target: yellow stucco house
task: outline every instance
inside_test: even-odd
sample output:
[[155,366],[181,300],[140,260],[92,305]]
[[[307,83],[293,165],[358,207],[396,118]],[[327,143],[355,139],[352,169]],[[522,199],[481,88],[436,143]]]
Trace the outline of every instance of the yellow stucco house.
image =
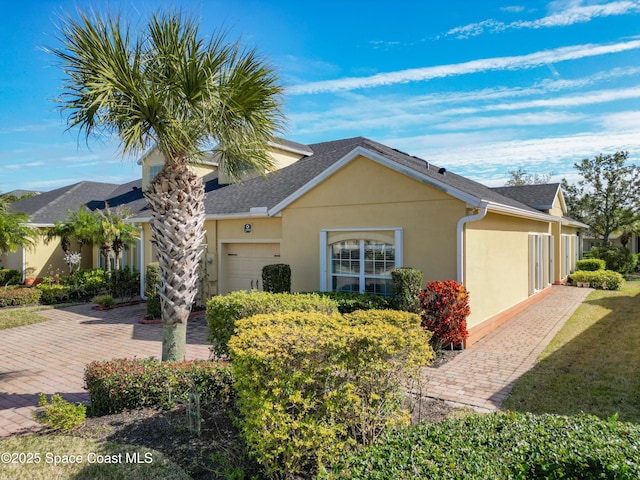
[[[566,209],[559,184],[491,189],[421,159],[365,138],[353,138],[307,145],[277,139],[270,145],[277,169],[265,177],[248,175],[241,183],[230,183],[219,174],[215,160],[206,160],[193,168],[205,179],[206,237],[202,248],[201,299],[241,289],[261,288],[261,271],[264,264],[287,263],[291,265],[293,291],[359,291],[387,295],[391,293],[391,269],[404,266],[422,270],[425,281],[453,279],[464,284],[470,292],[471,313],[468,322],[470,345],[531,303],[548,293],[551,284],[562,282],[573,269],[580,254],[580,229],[587,226],[565,217]],[[107,199],[111,206],[128,205],[141,232],[136,264],[144,275],[144,266],[156,260],[148,223],[150,216],[141,190],[162,166],[162,157],[154,149],[142,158],[142,180],[121,186]]]

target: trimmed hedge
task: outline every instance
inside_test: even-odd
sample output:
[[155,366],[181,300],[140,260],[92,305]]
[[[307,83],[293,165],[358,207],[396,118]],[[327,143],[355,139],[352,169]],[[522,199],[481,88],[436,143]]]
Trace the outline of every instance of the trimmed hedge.
[[605,270],[606,264],[604,260],[597,258],[592,258],[588,259],[584,259],[576,261],[576,271],[592,271]]
[[85,368],[85,388],[89,391],[92,413],[99,415],[117,413],[127,410],[148,407],[172,408],[176,403],[186,401],[194,383],[200,396],[200,403],[225,407],[233,398],[233,383],[231,371],[227,364],[208,361],[163,362],[153,359],[117,359],[106,361],[94,361]]
[[154,262],[149,264],[146,269],[145,284],[146,306],[148,318],[155,319],[161,318],[162,311],[161,308],[161,301],[159,293],[160,286],[159,263]]
[[571,282],[575,284],[579,282],[588,282],[591,288],[610,290],[616,290],[621,289],[625,282],[624,278],[620,273],[608,270],[599,270],[597,271],[578,271],[570,275]]
[[208,340],[213,343],[212,350],[216,355],[227,355],[229,352],[227,344],[234,332],[237,320],[259,314],[273,313],[289,311],[308,312],[317,312],[329,314],[337,313],[338,309],[336,303],[330,299],[316,294],[300,294],[274,293],[254,291],[250,292],[238,291],[224,296],[214,296],[207,302],[206,315],[209,331]]
[[271,265],[265,265],[262,270],[263,290],[272,293],[291,293],[291,269],[289,265],[285,264],[273,264]]
[[407,426],[411,417],[404,405],[404,387],[409,379],[416,379],[422,366],[426,365],[435,355],[429,344],[429,336],[421,329],[419,316],[408,312],[371,310],[355,312],[347,315],[295,312],[255,316],[237,321],[237,333],[229,340],[242,433],[251,454],[266,470],[270,477],[306,478],[357,444],[370,444],[386,430]]
[[439,424],[420,424],[405,431],[391,433],[371,447],[364,449],[350,457],[332,478],[347,479],[375,480],[427,478],[431,480],[456,479],[475,480],[498,479],[531,480],[556,479],[640,479],[640,425],[602,420],[592,416],[584,415],[570,417],[526,414],[508,412],[483,415],[473,415],[461,420],[446,420]]
[[339,313],[343,314],[350,313],[359,310],[378,310],[387,309],[391,310],[395,308],[395,300],[392,298],[368,293],[344,292],[330,291],[332,292],[314,292],[317,294],[330,299],[336,302]]
[[0,290],[0,307],[15,306],[21,306],[38,303],[40,301],[41,291],[35,288],[20,288],[2,287]]
[[419,295],[422,287],[423,275],[421,270],[403,267],[391,271],[394,295],[397,309],[416,313],[420,313],[420,304]]
[[18,285],[22,283],[21,280],[21,272],[17,270],[9,269],[0,269],[0,286],[14,285]]

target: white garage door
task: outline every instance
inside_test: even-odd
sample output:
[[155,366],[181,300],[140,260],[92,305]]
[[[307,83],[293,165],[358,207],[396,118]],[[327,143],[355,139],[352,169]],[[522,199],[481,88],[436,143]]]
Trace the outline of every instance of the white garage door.
[[256,289],[262,290],[262,268],[266,265],[280,263],[280,245],[276,243],[232,243],[225,244],[222,252],[224,265],[223,269],[224,283],[223,287],[224,293],[228,293],[232,291]]

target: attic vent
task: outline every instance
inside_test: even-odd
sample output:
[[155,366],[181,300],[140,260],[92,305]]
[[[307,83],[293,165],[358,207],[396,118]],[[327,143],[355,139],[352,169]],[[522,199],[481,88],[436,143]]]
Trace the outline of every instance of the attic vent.
[[446,172],[446,168],[443,167],[439,169],[438,172],[440,174],[444,175]]

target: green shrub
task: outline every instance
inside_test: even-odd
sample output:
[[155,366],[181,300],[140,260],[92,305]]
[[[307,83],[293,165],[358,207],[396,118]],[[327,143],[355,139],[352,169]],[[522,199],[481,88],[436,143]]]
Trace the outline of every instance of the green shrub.
[[433,282],[428,283],[425,289],[419,294],[423,327],[433,333],[432,342],[435,348],[439,349],[447,345],[457,345],[463,343],[467,336],[466,319],[470,313],[469,300],[469,295],[465,287],[452,280]]
[[209,330],[209,340],[213,344],[212,349],[215,354],[220,355],[228,354],[227,344],[234,332],[236,320],[263,313],[272,313],[288,311],[317,312],[329,314],[337,312],[337,304],[329,299],[316,294],[290,294],[284,293],[254,292],[237,291],[224,296],[214,296],[207,303],[206,313]]
[[50,404],[48,401],[45,394],[40,393],[38,406],[44,410],[34,413],[34,418],[39,422],[47,425],[54,430],[68,430],[76,428],[84,423],[86,416],[86,407],[82,404],[74,405],[65,400],[58,394],[52,395]]
[[92,298],[92,302],[96,303],[106,309],[112,308],[115,304],[116,303],[114,298],[109,294],[101,294],[103,295],[98,295]]
[[606,269],[621,273],[623,275],[634,271],[635,270],[637,259],[626,247],[610,246],[612,247],[595,247],[590,250],[594,258],[604,259],[606,263]]
[[88,270],[78,270],[67,276],[62,279],[62,284],[72,286],[74,290],[73,295],[80,299],[89,299],[97,295],[108,292],[108,281],[107,272],[101,269],[90,269]]
[[391,271],[394,296],[396,303],[396,307],[400,310],[416,313],[420,312],[420,305],[419,294],[422,287],[423,275],[421,270],[403,267]]
[[531,480],[560,479],[640,479],[640,463],[638,459],[638,446],[640,442],[640,427],[634,424],[600,420],[593,416],[583,415],[569,417],[512,413],[495,413],[484,415],[474,415],[460,420],[446,420],[439,424],[421,424],[404,431],[388,434],[376,444],[353,455],[340,468],[333,478],[346,479],[375,480],[427,478],[432,480],[455,479],[475,480],[498,479]]
[[155,262],[149,264],[146,269],[145,284],[146,306],[148,318],[157,319],[161,318],[161,302],[159,292],[160,284],[159,263]]
[[9,269],[0,269],[0,286],[14,285],[18,285],[22,283],[21,272],[17,270]]
[[606,264],[604,260],[597,258],[593,258],[589,259],[584,259],[576,261],[576,271],[592,271],[605,270]]
[[332,292],[314,292],[317,294],[330,299],[336,302],[339,313],[344,314],[353,312],[359,310],[365,310],[394,309],[394,298],[367,293],[345,292],[330,291]]
[[269,475],[305,476],[330,462],[358,443],[370,444],[384,431],[409,424],[408,410],[403,408],[403,386],[408,378],[416,378],[420,368],[434,356],[417,315],[406,312],[386,311],[361,311],[342,317],[337,314],[290,312],[256,316],[237,320],[237,333],[229,340],[242,433],[251,454],[266,470]]
[[44,283],[44,282],[37,285],[35,288],[41,292],[40,303],[50,305],[67,302],[71,298],[74,293],[74,288],[70,286],[66,285],[51,283]]
[[579,283],[588,283],[591,288],[599,289],[614,290],[621,289],[625,282],[623,277],[620,273],[608,270],[599,270],[597,271],[578,271],[570,275],[571,282],[575,284]]
[[271,265],[265,265],[262,270],[263,290],[272,293],[291,293],[291,270],[289,265],[285,264],[273,264]]
[[130,299],[139,295],[140,289],[140,276],[139,272],[126,266],[122,269],[109,271],[107,276],[108,280],[108,292],[115,298]]
[[22,306],[37,303],[40,301],[41,295],[41,291],[36,288],[22,288],[0,287],[0,307],[13,306]]
[[230,368],[226,364],[208,361],[162,362],[152,359],[117,359],[115,360],[91,362],[85,369],[85,387],[89,393],[92,412],[99,415],[117,413],[130,409],[149,407],[171,408],[178,402],[185,401],[194,383],[200,396],[201,404],[224,406],[232,400],[232,378]]

